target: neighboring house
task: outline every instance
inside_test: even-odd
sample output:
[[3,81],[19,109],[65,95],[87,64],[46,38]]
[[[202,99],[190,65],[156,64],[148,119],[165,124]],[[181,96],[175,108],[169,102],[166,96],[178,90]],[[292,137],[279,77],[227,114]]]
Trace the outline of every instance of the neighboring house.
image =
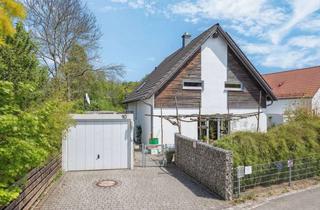
[[[260,111],[264,112],[267,105],[267,100],[277,100],[267,83],[232,39],[218,24],[216,24],[192,40],[190,35],[186,33],[182,36],[183,43],[182,47],[163,60],[147,77],[124,101],[127,105],[127,110],[134,113],[135,121],[136,125],[140,125],[142,129],[142,141],[146,144],[151,136],[157,137],[165,144],[174,144],[174,133],[178,132],[177,127],[172,125],[167,121],[163,119],[163,139],[161,139],[161,119],[156,117],[145,116],[148,114],[160,115],[161,106],[163,110],[163,115],[175,115],[176,111],[175,96],[177,99],[179,114],[198,114],[201,105],[201,114],[241,114],[257,112],[260,100],[261,107]],[[247,118],[234,121],[219,121],[213,120],[209,122],[209,127],[213,128],[210,135],[213,139],[217,137],[218,129],[221,134],[240,130],[245,131],[256,131],[258,122],[257,116],[252,116]],[[181,133],[186,136],[199,139],[198,122],[181,122]],[[261,113],[259,117],[259,131],[266,131],[267,127],[267,119],[265,113]]]
[[268,122],[268,126],[280,124],[286,121],[286,117],[285,112],[299,107],[303,107],[318,112],[320,107],[320,66],[316,66],[318,67],[313,67],[301,69],[286,71],[267,74],[264,75],[264,78],[268,83],[271,87],[273,92],[279,100],[274,102],[273,104],[267,108]]

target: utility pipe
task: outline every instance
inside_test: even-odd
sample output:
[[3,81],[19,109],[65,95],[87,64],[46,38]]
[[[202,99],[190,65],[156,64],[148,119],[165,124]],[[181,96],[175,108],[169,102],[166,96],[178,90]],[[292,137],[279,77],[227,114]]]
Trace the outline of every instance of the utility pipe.
[[151,129],[150,128],[151,140],[153,137],[153,105],[142,100],[143,103],[150,107],[150,114],[151,116],[150,117]]

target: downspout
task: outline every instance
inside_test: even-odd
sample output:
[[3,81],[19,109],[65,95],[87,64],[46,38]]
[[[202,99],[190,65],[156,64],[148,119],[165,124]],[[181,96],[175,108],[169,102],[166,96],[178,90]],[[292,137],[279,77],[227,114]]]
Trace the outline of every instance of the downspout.
[[151,133],[151,138],[153,138],[153,105],[142,100],[141,100],[143,103],[150,107],[150,116],[151,114],[150,118],[151,128],[150,135]]

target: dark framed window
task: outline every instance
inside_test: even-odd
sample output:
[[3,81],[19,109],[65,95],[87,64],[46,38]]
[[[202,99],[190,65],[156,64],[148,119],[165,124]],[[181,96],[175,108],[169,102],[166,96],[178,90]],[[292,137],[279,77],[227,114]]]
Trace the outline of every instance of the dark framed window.
[[203,81],[199,80],[183,80],[183,89],[196,90],[202,90],[203,86]]
[[238,91],[243,91],[243,87],[242,83],[238,82],[225,82],[225,90]]

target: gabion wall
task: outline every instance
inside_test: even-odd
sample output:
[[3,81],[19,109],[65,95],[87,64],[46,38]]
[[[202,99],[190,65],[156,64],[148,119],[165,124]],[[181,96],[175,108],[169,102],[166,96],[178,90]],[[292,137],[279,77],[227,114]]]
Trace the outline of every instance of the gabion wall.
[[219,195],[226,200],[232,200],[232,153],[229,151],[214,147],[205,143],[183,136],[179,134],[175,134],[175,146],[176,150],[175,157],[175,161],[176,165],[186,173],[194,178],[213,192]]

